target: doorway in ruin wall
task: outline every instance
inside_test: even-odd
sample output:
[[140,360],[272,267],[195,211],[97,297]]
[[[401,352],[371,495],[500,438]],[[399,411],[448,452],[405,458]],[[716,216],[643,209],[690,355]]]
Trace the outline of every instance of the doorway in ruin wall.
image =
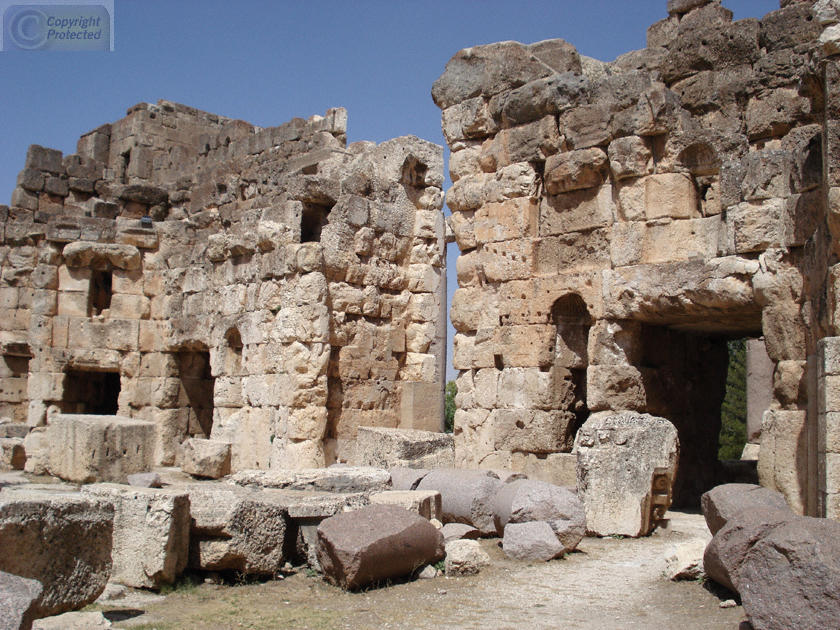
[[63,413],[78,414],[117,415],[119,407],[119,397],[121,389],[120,375],[118,371],[69,370],[65,373],[61,405]]
[[211,375],[210,354],[208,349],[201,350],[183,350],[177,353],[178,376],[181,383],[181,389],[183,396],[181,401],[188,413],[188,433],[190,437],[210,438],[213,422],[215,378]]
[[561,411],[568,411],[574,414],[574,421],[566,429],[571,444],[578,430],[584,423],[589,415],[586,392],[587,370],[589,364],[588,355],[589,334],[592,322],[592,318],[582,297],[576,294],[569,294],[556,299],[551,310],[552,322],[555,328],[554,353],[554,368],[568,371],[564,380],[570,383],[572,388],[571,397],[566,396],[566,408]]

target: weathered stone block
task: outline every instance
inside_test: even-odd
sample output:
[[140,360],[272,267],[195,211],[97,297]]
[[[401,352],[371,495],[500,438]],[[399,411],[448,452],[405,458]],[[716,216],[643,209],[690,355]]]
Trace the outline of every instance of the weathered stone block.
[[399,491],[389,491],[370,494],[370,504],[389,505],[397,505],[424,518],[441,520],[442,502],[440,493],[436,491],[409,490]]
[[400,507],[391,505],[373,505],[368,507],[334,516],[324,520],[318,527],[318,559],[327,580],[346,589],[358,588],[387,579],[407,575],[425,564],[433,564],[445,556],[443,535],[427,520]]
[[441,494],[442,502],[442,522],[459,522],[468,524],[480,530],[484,536],[495,533],[492,511],[492,497],[502,484],[496,476],[487,471],[459,470],[432,470],[421,480],[417,487],[418,490],[435,490]]
[[676,427],[667,420],[645,414],[604,412],[591,415],[578,432],[576,439],[578,495],[585,505],[587,530],[598,535],[620,534],[634,537],[647,535],[652,532],[671,504],[671,488],[676,474],[679,450]]
[[103,592],[111,573],[111,561],[114,509],[108,502],[65,492],[53,493],[17,490],[3,493],[0,504],[0,570],[40,582],[44,588],[34,607],[33,619],[73,610],[78,610],[91,603]]
[[109,502],[114,506],[114,530],[111,581],[137,588],[159,588],[164,584],[172,584],[186,568],[189,550],[190,508],[189,495],[184,491],[165,489],[130,488],[114,484],[95,484],[82,487],[82,494]]
[[34,616],[34,608],[42,591],[42,586],[37,580],[24,578],[0,571],[0,626],[6,630],[30,630]]
[[153,464],[156,428],[154,423],[117,416],[57,414],[51,417],[47,440],[49,444],[49,469],[52,474],[67,480],[82,483],[105,481],[124,483],[128,474],[149,471]]
[[393,468],[398,467],[432,469],[437,468],[452,468],[454,464],[454,443],[450,434],[408,429],[396,429],[359,426],[356,442],[356,465],[383,468]]

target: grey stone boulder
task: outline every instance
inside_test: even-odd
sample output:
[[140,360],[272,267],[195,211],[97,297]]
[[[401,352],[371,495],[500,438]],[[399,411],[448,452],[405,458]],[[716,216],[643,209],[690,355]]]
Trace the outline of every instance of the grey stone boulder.
[[24,447],[24,440],[20,438],[0,438],[0,469],[11,470],[23,470],[26,462],[26,453]]
[[127,477],[127,483],[131,486],[149,488],[162,488],[162,482],[159,473],[148,472],[150,473],[140,473],[129,475]]
[[548,523],[541,521],[533,521],[521,523],[510,523],[504,528],[503,551],[509,558],[522,561],[547,561],[564,555],[565,549],[563,545],[558,539],[553,529]]
[[114,528],[111,581],[137,588],[158,588],[164,584],[172,584],[186,567],[189,552],[190,514],[189,495],[184,491],[143,488],[112,484],[94,484],[82,488],[82,494],[107,501],[114,506]]
[[534,521],[544,521],[549,523],[567,552],[575,549],[586,533],[586,520],[583,504],[577,496],[565,488],[545,482],[534,480],[518,480],[507,484],[498,490],[493,500],[493,515],[497,534],[502,537],[507,523],[520,523]]
[[39,581],[44,588],[34,608],[34,618],[53,615],[80,609],[94,601],[103,591],[110,577],[113,534],[114,508],[109,502],[68,492],[54,493],[21,490],[0,495],[0,571]]
[[741,511],[716,533],[706,548],[703,558],[704,569],[708,576],[720,584],[735,592],[741,592],[738,574],[746,556],[752,547],[776,528],[793,520],[796,515],[788,509],[781,509],[775,506],[764,506]]
[[754,630],[802,630],[818,628],[837,628],[840,623],[840,529],[840,523],[831,520],[797,516],[791,521],[776,528],[753,546],[747,554],[739,573],[739,582],[744,611]]
[[450,541],[445,544],[446,556],[444,565],[446,577],[472,575],[479,573],[481,568],[490,564],[490,557],[481,547],[480,543],[476,540],[463,539]]
[[422,479],[418,485],[418,490],[437,490],[442,495],[442,523],[459,522],[473,526],[486,536],[496,534],[492,511],[492,500],[495,493],[503,484],[491,471],[485,471],[450,469],[432,471]]
[[32,624],[35,606],[42,591],[42,587],[39,581],[25,578],[0,571],[0,630],[30,630]]
[[455,540],[468,539],[475,539],[480,538],[481,532],[475,528],[469,525],[461,523],[446,523],[440,530],[444,537],[445,543],[448,543]]
[[359,426],[356,443],[356,465],[384,468],[402,467],[428,469],[454,467],[454,440],[451,434],[410,429],[401,429],[377,427],[365,427]]
[[186,487],[190,500],[191,529],[189,566],[196,569],[209,570],[235,570],[249,574],[274,574],[285,562],[284,548],[288,526],[288,507],[279,499],[275,500],[269,491],[254,491],[232,485],[216,484],[193,484]]
[[708,527],[713,536],[733,517],[743,510],[750,510],[761,507],[776,507],[782,510],[789,510],[788,506],[782,494],[753,484],[726,484],[716,487],[701,496],[701,508]]
[[429,521],[400,507],[392,505],[372,505],[355,511],[342,513],[324,520],[318,527],[318,559],[327,580],[345,589],[359,588],[388,579],[409,575],[424,564],[433,564],[443,558],[445,553],[443,536]]
[[670,506],[672,498],[672,488],[677,469],[679,446],[676,427],[664,418],[633,412],[599,412],[591,415],[577,433],[573,452],[577,455],[576,469],[578,494],[585,507],[587,531],[599,536],[618,535],[635,537],[649,535]]
[[110,621],[104,616],[102,612],[69,612],[53,617],[46,618],[38,620],[33,624],[33,630],[106,630],[113,627]]
[[420,482],[430,471],[428,469],[414,468],[396,467],[390,469],[391,481],[393,490],[416,490]]

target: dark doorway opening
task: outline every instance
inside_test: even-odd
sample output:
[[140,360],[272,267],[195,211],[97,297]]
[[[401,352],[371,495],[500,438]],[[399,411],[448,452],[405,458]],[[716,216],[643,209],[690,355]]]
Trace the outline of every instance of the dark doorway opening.
[[78,371],[72,370],[66,373],[64,383],[63,408],[66,413],[71,413],[105,415],[117,415],[119,406],[118,401],[121,388],[119,372]]
[[556,300],[552,307],[552,321],[556,329],[554,367],[568,370],[573,389],[574,399],[568,411],[574,413],[575,419],[569,430],[572,438],[589,416],[586,387],[588,362],[588,341],[591,324],[591,318],[584,300],[578,294],[569,294]]
[[301,243],[310,242],[320,242],[322,230],[327,223],[332,206],[321,205],[313,203],[305,202],[303,205],[303,209],[301,217]]
[[188,433],[192,437],[199,437],[210,438],[213,424],[214,396],[215,378],[211,375],[210,356],[209,351],[183,351],[178,353],[178,368],[183,391],[186,396],[189,413]]

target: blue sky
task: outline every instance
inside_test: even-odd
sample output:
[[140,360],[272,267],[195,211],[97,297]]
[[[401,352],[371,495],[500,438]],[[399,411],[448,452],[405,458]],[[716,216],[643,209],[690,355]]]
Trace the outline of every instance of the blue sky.
[[[647,26],[667,16],[665,0],[423,0],[203,0],[114,0],[114,52],[0,52],[0,204],[8,203],[29,144],[39,144],[73,153],[79,136],[99,125],[120,119],[133,104],[166,99],[261,126],[276,126],[296,116],[305,118],[339,105],[348,109],[348,141],[371,140],[378,142],[409,134],[443,145],[439,112],[429,93],[449,58],[461,48],[506,40],[528,43],[559,37],[575,45],[580,53],[609,62],[619,55],[645,46]],[[723,5],[735,11],[735,19],[761,16],[779,7],[778,0],[724,0]],[[450,298],[454,288],[454,262],[458,248],[450,245]]]

